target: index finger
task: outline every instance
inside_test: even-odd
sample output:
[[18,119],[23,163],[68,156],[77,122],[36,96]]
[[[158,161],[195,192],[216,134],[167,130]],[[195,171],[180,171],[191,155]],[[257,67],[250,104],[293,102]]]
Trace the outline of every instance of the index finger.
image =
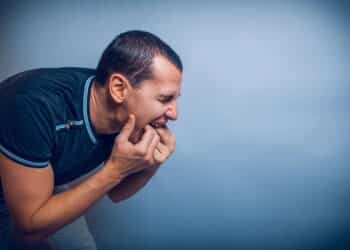
[[166,145],[170,145],[175,141],[175,137],[174,135],[168,127],[162,127],[164,128],[159,128],[155,129],[156,131],[159,135],[161,139],[161,142],[165,144]]
[[141,140],[136,144],[136,147],[140,149],[142,151],[146,151],[149,146],[151,143],[155,135],[155,132],[153,128],[149,125],[148,124],[145,128],[145,132],[142,136]]

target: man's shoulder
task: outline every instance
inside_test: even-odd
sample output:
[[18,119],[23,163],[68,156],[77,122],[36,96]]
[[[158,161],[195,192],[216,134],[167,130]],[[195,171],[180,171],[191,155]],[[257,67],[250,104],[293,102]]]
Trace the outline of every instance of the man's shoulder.
[[59,89],[63,90],[74,89],[78,90],[80,86],[84,84],[87,79],[95,74],[95,69],[88,68],[74,67],[63,67],[59,68],[41,68],[24,71],[16,74],[6,79],[0,83],[0,95],[4,95],[11,96],[11,94],[26,93],[26,94],[30,93],[31,94],[35,93],[39,94],[43,90],[47,89],[51,91]]
[[93,75],[95,75],[96,70],[91,68],[75,67],[62,67],[58,68],[43,68],[37,69],[32,71],[33,79],[37,81],[39,80],[43,81],[60,82],[72,84],[80,82],[83,82],[88,78]]
[[[33,107],[35,106],[45,108],[49,108],[53,110],[52,112],[56,114],[62,113],[61,111],[67,108],[66,106],[71,107],[76,106],[78,110],[81,105],[84,91],[84,86],[87,80],[88,79],[95,74],[95,70],[89,68],[67,67],[63,67],[59,68],[41,68],[23,72],[13,76],[0,84],[0,114],[7,113],[15,108],[14,102],[22,99],[30,102]],[[71,112],[78,112],[77,110]]]
[[92,68],[76,67],[59,67],[55,68],[39,68],[26,70],[15,74],[5,79],[0,83],[0,87],[5,85],[17,83],[19,82],[35,80],[35,81],[42,80],[49,80],[52,78],[57,78],[68,77],[73,75],[80,77],[88,77],[95,74],[96,70]]
[[67,66],[65,67],[60,67],[55,69],[62,70],[68,70],[80,72],[85,73],[95,73],[95,69],[94,68],[82,67]]
[[92,68],[76,67],[60,67],[62,68],[57,68],[55,69],[59,72],[75,73],[77,74],[88,75],[90,76],[95,74],[96,70]]

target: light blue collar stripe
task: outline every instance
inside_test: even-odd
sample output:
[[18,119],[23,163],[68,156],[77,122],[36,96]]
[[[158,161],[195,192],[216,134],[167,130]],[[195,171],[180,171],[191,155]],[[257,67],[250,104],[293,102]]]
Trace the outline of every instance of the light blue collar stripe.
[[96,145],[97,141],[93,133],[89,119],[88,112],[89,96],[88,96],[90,85],[91,87],[92,79],[96,76],[91,76],[86,80],[84,88],[83,103],[83,117],[88,134],[92,142]]
[[35,162],[27,160],[16,155],[4,147],[0,144],[0,151],[2,151],[5,155],[14,160],[22,164],[31,166],[36,167],[46,167],[49,163],[48,161],[42,162]]

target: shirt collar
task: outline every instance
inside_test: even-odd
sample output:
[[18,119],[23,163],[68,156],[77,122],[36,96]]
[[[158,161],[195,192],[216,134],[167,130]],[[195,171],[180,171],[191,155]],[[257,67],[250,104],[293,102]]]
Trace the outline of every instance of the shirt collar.
[[90,76],[86,81],[84,85],[83,98],[83,117],[85,126],[87,130],[87,132],[91,140],[94,144],[97,144],[96,134],[91,123],[89,108],[89,106],[90,92],[93,80],[95,78],[94,74],[93,76]]

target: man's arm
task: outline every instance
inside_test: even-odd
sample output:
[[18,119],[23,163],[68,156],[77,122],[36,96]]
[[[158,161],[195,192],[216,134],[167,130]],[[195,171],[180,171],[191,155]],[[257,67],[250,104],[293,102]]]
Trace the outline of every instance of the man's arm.
[[147,166],[153,166],[158,165],[162,162],[155,160],[152,156],[159,139],[154,130],[149,126],[146,127],[146,131],[141,141],[137,144],[132,144],[127,140],[134,129],[135,121],[135,116],[130,116],[129,120],[122,130],[115,142],[110,156],[101,170],[67,191],[52,196],[54,181],[54,175],[51,166],[43,168],[35,168],[27,167],[12,160],[0,153],[0,174],[3,191],[7,205],[12,216],[21,234],[28,240],[39,240],[44,238],[80,216],[92,205],[128,175],[141,171]]
[[150,167],[142,171],[128,176],[124,179],[117,185],[108,192],[108,197],[115,203],[119,202],[128,198],[135,194],[145,186],[148,182],[154,175],[158,169],[159,165],[154,167]]
[[1,154],[0,159],[1,181],[6,202],[19,230],[24,238],[28,240],[39,240],[44,238],[80,216],[92,205],[102,197],[114,186],[118,183],[118,178],[114,178],[103,168],[95,174],[71,189],[56,195],[52,195],[54,178],[51,166],[44,168],[29,168],[13,161]]

